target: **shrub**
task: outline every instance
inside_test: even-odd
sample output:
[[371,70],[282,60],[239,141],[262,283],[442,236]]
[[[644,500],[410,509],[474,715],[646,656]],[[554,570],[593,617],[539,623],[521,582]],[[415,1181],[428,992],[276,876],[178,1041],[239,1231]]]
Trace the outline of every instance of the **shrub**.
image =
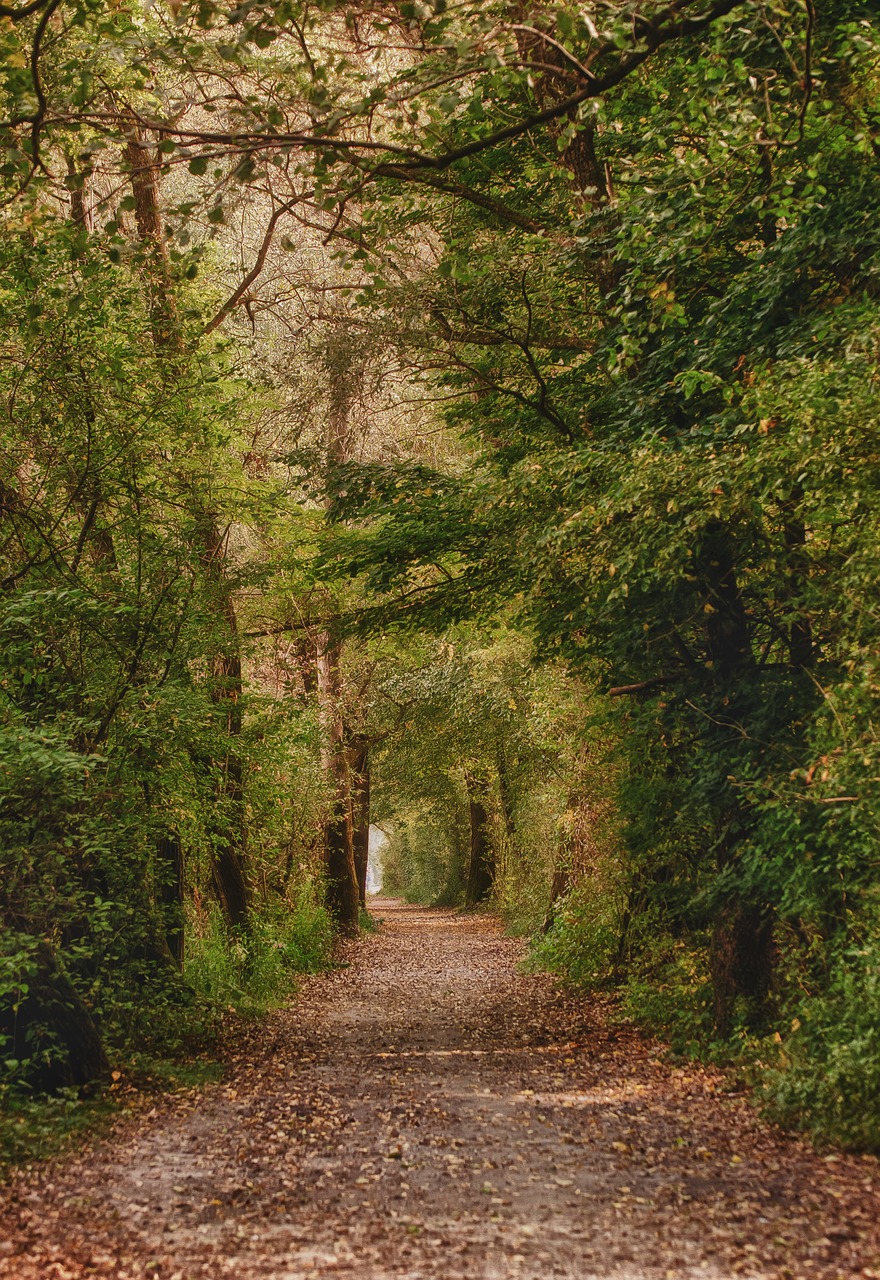
[[831,1140],[859,1150],[880,1151],[880,947],[875,944],[848,950],[836,957],[826,991],[803,998],[797,1006],[785,1039],[777,1032],[778,1058],[768,1072],[762,1090],[771,1114],[804,1129],[822,1141]]

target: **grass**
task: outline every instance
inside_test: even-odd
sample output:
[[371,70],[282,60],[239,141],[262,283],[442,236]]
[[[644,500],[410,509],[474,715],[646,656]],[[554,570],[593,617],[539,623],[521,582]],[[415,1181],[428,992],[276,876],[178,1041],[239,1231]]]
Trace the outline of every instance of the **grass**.
[[310,897],[305,895],[293,903],[280,899],[254,916],[247,930],[230,937],[216,909],[211,909],[193,922],[192,938],[185,970],[186,980],[201,998],[242,1013],[258,1015],[283,1002],[295,990],[297,974],[317,972],[329,965],[333,941],[332,926],[327,912]]
[[370,934],[378,932],[381,926],[381,919],[372,915],[366,908],[361,908],[359,914],[359,927],[362,932]]
[[115,1069],[110,1080],[85,1089],[68,1088],[51,1095],[33,1095],[20,1088],[6,1091],[0,1102],[0,1179],[6,1177],[13,1166],[32,1161],[41,1161],[61,1154],[84,1137],[101,1133],[122,1112],[145,1104],[157,1094],[197,1088],[222,1078],[225,1070],[222,1063],[206,1058],[181,1061],[135,1054],[123,1064],[124,1069]]
[[94,1097],[81,1097],[79,1089],[66,1089],[53,1096],[29,1096],[20,1092],[2,1099],[0,1110],[0,1177],[5,1176],[13,1165],[32,1160],[41,1160],[59,1154],[84,1132],[97,1132],[118,1110],[118,1104],[102,1089]]

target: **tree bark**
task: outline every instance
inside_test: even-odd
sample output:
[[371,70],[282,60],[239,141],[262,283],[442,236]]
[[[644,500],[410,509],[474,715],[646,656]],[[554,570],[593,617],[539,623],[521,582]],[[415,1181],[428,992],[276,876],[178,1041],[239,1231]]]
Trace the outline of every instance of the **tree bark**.
[[344,932],[355,933],[359,925],[359,906],[358,879],[355,865],[352,814],[351,786],[341,707],[341,644],[325,632],[319,643],[317,670],[319,693],[325,721],[326,742],[322,750],[322,764],[332,781],[333,793],[330,812],[325,827],[325,872],[327,887],[327,907],[338,928]]
[[180,348],[181,344],[171,280],[167,246],[159,196],[159,165],[157,152],[138,122],[132,119],[128,124],[124,157],[135,203],[135,220],[145,259],[145,275],[150,293],[150,317],[156,348]]
[[559,902],[569,891],[573,879],[575,855],[575,828],[576,814],[581,802],[581,796],[577,790],[569,790],[565,812],[561,819],[555,866],[551,882],[548,904],[542,928],[544,935],[550,930],[556,918],[556,909]]
[[[338,927],[345,932],[356,932],[359,926],[360,890],[355,858],[354,815],[355,806],[342,711],[341,640],[327,632],[319,637],[317,665],[318,697],[323,710],[327,740],[323,753],[323,763],[332,780],[334,794],[332,811],[325,830],[327,905]],[[331,332],[324,353],[324,362],[329,384],[329,400],[326,424],[327,478],[325,506],[329,508],[333,500],[334,469],[349,460],[351,449],[349,416],[363,370],[353,359],[350,335],[338,327]]]
[[771,913],[755,905],[734,902],[727,905],[716,919],[713,930],[710,963],[713,990],[715,1033],[722,1038],[728,1038],[733,1029],[733,1015],[737,996],[745,999],[750,1022],[760,1022],[766,1010],[772,983],[776,951]]
[[35,972],[29,974],[26,994],[12,1005],[0,1009],[0,1033],[10,1038],[4,1055],[23,1061],[32,1060],[27,1082],[44,1093],[83,1085],[106,1073],[108,1065],[99,1034],[91,1014],[61,968],[49,944],[41,941],[37,946]]
[[[570,173],[572,189],[584,212],[600,210],[609,206],[612,198],[612,185],[610,167],[601,161],[596,150],[597,125],[592,121],[578,124],[575,134],[562,153],[562,161]],[[565,76],[566,66],[564,59],[558,50],[535,34],[519,31],[517,38],[521,53],[526,60],[532,56],[544,66],[539,73],[538,92],[546,106],[566,101],[570,92]],[[594,263],[595,278],[600,294],[606,295],[616,284],[618,273],[611,255],[599,248]],[[555,129],[576,119],[577,113],[576,108],[550,129]],[[528,23],[529,14],[520,5],[521,17]],[[548,71],[546,66],[558,66],[558,72]]]
[[496,762],[498,774],[499,793],[506,834],[511,847],[515,844],[516,832],[514,798],[505,750],[503,742],[498,746]]
[[228,636],[228,649],[220,649],[212,656],[212,700],[225,720],[225,733],[228,744],[226,759],[213,761],[214,768],[219,774],[218,792],[223,820],[215,832],[215,856],[212,871],[213,884],[228,922],[234,927],[246,926],[250,908],[250,895],[245,868],[245,806],[243,766],[237,746],[242,730],[242,669],[236,613],[224,569],[223,539],[212,515],[205,512],[202,538],[203,560],[207,576],[215,590],[217,614],[223,619]]
[[94,230],[94,220],[93,211],[87,204],[88,170],[79,173],[72,156],[66,155],[66,164],[68,177],[71,181],[70,202],[71,222],[77,227],[88,234]]
[[[696,560],[706,611],[706,644],[715,683],[721,697],[716,716],[722,736],[738,732],[725,726],[738,717],[737,704],[756,674],[748,618],[738,583],[731,535],[721,521],[714,520],[707,525]],[[736,999],[743,996],[753,1014],[764,1007],[772,983],[774,962],[773,919],[769,906],[745,900],[734,891],[715,916],[710,949],[710,966],[713,988],[715,1032],[724,1039],[732,1032]],[[716,865],[721,874],[736,863],[751,818],[728,780],[726,741],[718,740],[719,774],[714,820],[716,835]]]
[[366,906],[366,887],[369,852],[370,802],[370,784],[369,741],[366,735],[357,735],[349,749],[350,769],[354,860],[361,908]]
[[[228,641],[211,656],[212,687],[211,698],[225,718],[226,735],[231,745],[224,760],[211,762],[220,777],[218,798],[225,812],[223,822],[215,831],[212,883],[227,921],[235,928],[247,924],[251,899],[245,872],[245,811],[242,761],[234,746],[241,733],[242,670],[236,611],[226,573],[225,537],[216,515],[195,501],[196,549],[213,596],[217,615]],[[154,345],[170,357],[182,350],[159,195],[159,163],[157,153],[138,122],[131,120],[128,127],[125,158],[135,204],[135,219],[145,258],[144,276],[150,293],[150,314]]]
[[557,908],[560,901],[568,892],[571,886],[572,871],[570,865],[560,862],[554,870],[551,882],[548,905],[542,927],[542,933],[546,935],[552,927],[557,917]]
[[754,664],[747,616],[739,587],[730,534],[721,521],[713,520],[706,525],[697,556],[697,566],[701,592],[705,601],[706,619],[705,628],[707,653],[720,683],[729,684],[739,671]]
[[814,650],[811,621],[802,604],[803,596],[809,572],[809,561],[806,549],[806,528],[801,512],[804,494],[802,485],[795,483],[788,498],[782,503],[783,521],[783,531],[788,563],[787,581],[783,599],[794,607],[795,613],[789,628],[789,657],[793,668],[808,669],[814,665]]

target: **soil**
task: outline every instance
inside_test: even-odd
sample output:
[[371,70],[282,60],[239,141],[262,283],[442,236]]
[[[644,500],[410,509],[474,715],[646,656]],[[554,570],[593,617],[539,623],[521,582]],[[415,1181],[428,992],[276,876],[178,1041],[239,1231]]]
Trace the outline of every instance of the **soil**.
[[876,1159],[819,1155],[800,1140],[764,1124],[722,1073],[669,1063],[664,1047],[610,1018],[605,1004],[560,991],[549,977],[521,972],[522,943],[505,937],[492,917],[419,909],[381,900],[371,907],[385,922],[379,932],[347,947],[347,966],[305,981],[296,1000],[261,1024],[233,1052],[224,1083],[166,1098],[151,1110],[120,1119],[110,1136],[64,1160],[19,1172],[0,1197],[0,1275],[6,1280],[141,1280],[295,1280],[320,1277],[426,1280],[725,1278],[880,1277]]

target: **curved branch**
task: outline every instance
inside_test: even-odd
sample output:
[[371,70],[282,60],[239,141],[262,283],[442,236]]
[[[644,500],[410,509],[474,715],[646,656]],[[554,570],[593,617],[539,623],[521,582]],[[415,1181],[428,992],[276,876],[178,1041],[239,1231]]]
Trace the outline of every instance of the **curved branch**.
[[41,46],[49,21],[54,13],[60,6],[63,0],[49,0],[35,32],[31,50],[30,67],[32,82],[37,101],[37,109],[31,118],[31,144],[32,148],[31,161],[34,168],[40,165],[39,151],[40,147],[40,129],[46,114],[48,104],[42,85],[39,66]]
[[[296,132],[271,134],[262,132],[234,133],[179,128],[169,122],[143,117],[141,123],[185,142],[220,145],[241,152],[258,152],[295,147],[333,152],[346,157],[352,165],[364,169],[367,180],[375,176],[392,176],[415,182],[426,172],[441,173],[458,162],[520,137],[535,128],[569,115],[585,102],[601,96],[624,80],[665,44],[700,33],[744,3],[744,0],[717,0],[704,12],[696,16],[682,16],[681,10],[690,0],[684,0],[684,4],[671,4],[651,22],[640,18],[635,35],[643,47],[633,50],[602,76],[591,75],[589,82],[576,92],[543,109],[460,147],[435,154],[388,142],[368,139],[348,139],[321,133]],[[595,61],[618,52],[617,46],[609,42],[597,51]],[[383,156],[397,159],[379,160],[370,168],[368,156]],[[99,123],[101,117],[91,117],[92,123]]]
[[[421,155],[415,163],[423,167],[442,171],[458,161],[480,153],[503,142],[512,140],[534,128],[567,115],[589,99],[597,98],[624,80],[658,49],[671,41],[698,34],[742,4],[744,0],[716,0],[704,14],[694,17],[679,17],[680,5],[672,4],[651,23],[642,18],[640,25],[644,48],[632,52],[602,77],[592,76],[587,85],[565,99],[482,138],[438,156]],[[616,50],[616,46],[609,43],[597,51],[596,60]],[[401,171],[400,177],[408,176]]]
[[284,215],[291,212],[298,200],[292,200],[276,208],[271,216],[264,237],[253,266],[230,297],[220,308],[214,316],[203,329],[202,336],[206,336],[215,330],[245,297],[251,286],[260,275],[265,264],[272,242],[277,224]]
[[22,20],[32,15],[42,9],[49,0],[32,0],[32,2],[20,8],[15,8],[4,4],[0,4],[0,18],[6,18],[10,20],[14,23]]

